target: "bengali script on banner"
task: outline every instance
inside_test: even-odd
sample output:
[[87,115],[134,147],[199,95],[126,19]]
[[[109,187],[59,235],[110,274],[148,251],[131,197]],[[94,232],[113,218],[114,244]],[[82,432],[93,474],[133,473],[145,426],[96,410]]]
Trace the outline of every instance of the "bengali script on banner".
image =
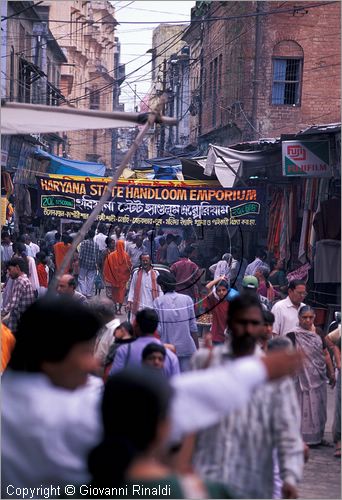
[[[138,224],[164,225],[171,226],[204,226],[235,225],[256,226],[260,215],[263,202],[261,189],[251,188],[228,189],[220,187],[184,186],[152,186],[139,183],[135,185],[122,183],[118,183],[112,190],[110,199],[105,203],[102,213],[98,216],[98,220],[105,223]],[[38,206],[39,214],[46,217],[54,217],[79,221],[86,220],[96,205],[107,186],[107,182],[74,180],[37,176],[38,190]]]

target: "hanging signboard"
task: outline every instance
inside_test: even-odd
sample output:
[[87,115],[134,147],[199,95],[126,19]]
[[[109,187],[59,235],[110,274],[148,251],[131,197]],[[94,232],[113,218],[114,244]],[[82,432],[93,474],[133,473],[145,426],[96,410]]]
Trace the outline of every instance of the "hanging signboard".
[[[261,190],[253,188],[227,189],[219,187],[147,185],[140,183],[135,184],[119,183],[113,188],[111,198],[104,206],[103,212],[98,216],[98,220],[106,223],[143,224],[177,226],[206,226],[233,225],[256,226],[263,202]],[[106,187],[106,182],[66,180],[50,177],[37,177],[38,187],[38,199],[39,215],[81,221],[86,220],[98,202]]]
[[[190,180],[165,180],[126,178],[120,176],[119,181],[119,185],[139,185],[158,186],[181,187],[197,186],[212,187],[221,187],[221,184],[216,180]],[[46,174],[47,177],[57,180],[82,181],[97,182],[108,183],[110,179],[107,177],[99,177],[81,176],[61,174]]]
[[330,177],[332,173],[329,154],[329,141],[325,140],[319,141],[282,141],[282,156],[283,176],[318,177]]

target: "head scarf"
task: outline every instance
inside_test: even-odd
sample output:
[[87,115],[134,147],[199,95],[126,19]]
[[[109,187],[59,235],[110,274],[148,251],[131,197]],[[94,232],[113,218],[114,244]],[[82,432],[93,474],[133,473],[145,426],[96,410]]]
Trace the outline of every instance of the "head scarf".
[[118,240],[116,243],[116,249],[114,252],[113,258],[114,262],[114,266],[120,265],[120,266],[125,264],[126,262],[127,264],[127,255],[128,255],[125,251],[125,242],[122,240]]

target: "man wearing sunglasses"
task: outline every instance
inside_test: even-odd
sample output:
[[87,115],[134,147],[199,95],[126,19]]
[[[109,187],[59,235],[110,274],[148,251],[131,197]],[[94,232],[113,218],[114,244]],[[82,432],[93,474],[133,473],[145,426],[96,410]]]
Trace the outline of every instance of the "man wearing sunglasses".
[[298,310],[304,305],[303,301],[307,295],[305,282],[300,280],[292,280],[288,286],[288,298],[279,301],[273,306],[272,311],[275,317],[275,321],[273,327],[273,333],[276,335],[281,335],[283,336],[292,331],[298,324]]

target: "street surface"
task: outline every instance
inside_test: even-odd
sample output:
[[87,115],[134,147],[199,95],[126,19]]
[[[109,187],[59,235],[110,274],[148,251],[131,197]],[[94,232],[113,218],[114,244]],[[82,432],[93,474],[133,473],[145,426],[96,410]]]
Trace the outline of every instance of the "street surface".
[[[341,460],[333,457],[335,447],[321,447],[311,448],[309,462],[305,465],[303,481],[299,489],[299,498],[304,499],[337,499],[341,498]],[[326,427],[325,438],[329,443],[333,443],[332,434],[332,426],[334,414],[335,401],[334,403],[335,391],[328,387],[328,417]]]

